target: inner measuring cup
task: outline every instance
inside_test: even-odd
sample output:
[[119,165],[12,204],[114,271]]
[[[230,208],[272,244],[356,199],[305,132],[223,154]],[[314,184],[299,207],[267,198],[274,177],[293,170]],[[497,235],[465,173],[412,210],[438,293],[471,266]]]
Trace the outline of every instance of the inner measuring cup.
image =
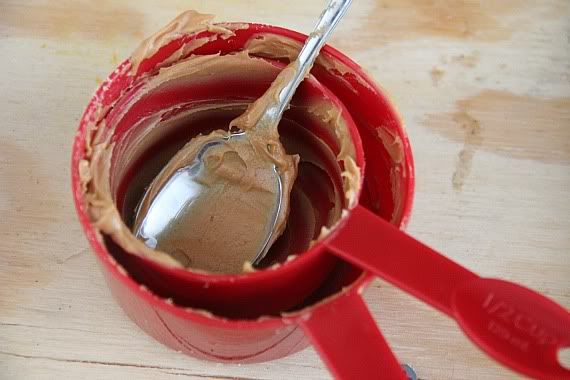
[[[310,77],[303,83],[279,126],[281,140],[289,154],[298,154],[300,158],[298,174],[291,196],[291,206],[286,230],[271,248],[262,266],[266,268],[250,273],[231,275],[208,273],[194,270],[183,252],[174,252],[176,259],[187,265],[189,269],[168,267],[142,256],[127,253],[111,239],[107,238],[106,242],[116,258],[133,277],[159,295],[170,298],[177,304],[206,309],[219,315],[245,318],[285,311],[298,304],[318,287],[331,270],[336,260],[332,257],[320,262],[318,268],[294,269],[294,255],[302,254],[320,234],[322,227],[329,227],[338,221],[345,206],[345,192],[341,175],[343,163],[335,159],[341,149],[349,150],[357,157],[350,133],[356,136],[356,128],[349,113],[330,91]],[[283,65],[279,63],[257,67],[256,76],[249,73],[251,69],[236,62],[231,75],[247,75],[247,81],[229,77],[213,78],[204,83],[178,84],[168,91],[158,91],[138,98],[125,114],[120,101],[107,118],[107,125],[115,125],[116,143],[110,181],[116,183],[116,202],[126,224],[131,228],[136,205],[145,189],[172,155],[194,136],[226,128],[230,121],[244,111],[248,103],[261,95]],[[349,146],[341,147],[333,123],[342,123],[344,129],[337,134],[351,141]],[[154,117],[143,117],[161,111],[160,124],[150,131],[146,127],[156,122]],[[361,149],[358,161],[363,165]],[[127,93],[125,99],[137,96]],[[279,273],[277,280],[273,281],[274,273]],[[173,109],[164,115],[163,109]],[[281,271],[281,266],[292,266]]]

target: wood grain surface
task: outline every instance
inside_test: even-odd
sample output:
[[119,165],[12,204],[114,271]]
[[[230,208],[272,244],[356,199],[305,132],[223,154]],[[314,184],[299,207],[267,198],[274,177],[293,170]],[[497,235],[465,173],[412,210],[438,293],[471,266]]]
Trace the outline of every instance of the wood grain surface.
[[[357,0],[333,36],[331,44],[353,58],[389,92],[403,115],[415,155],[417,180],[415,204],[409,232],[482,275],[502,277],[529,285],[570,308],[570,2],[566,0]],[[111,298],[76,219],[70,191],[70,148],[79,118],[97,84],[147,36],[183,10],[190,8],[219,15],[218,20],[264,22],[308,33],[326,1],[289,0],[209,1],[176,0],[112,1],[32,1],[0,0],[0,379],[234,379],[325,379],[331,377],[312,348],[278,361],[252,365],[229,365],[200,361],[169,350],[145,335],[126,317]],[[455,323],[387,284],[377,280],[369,289],[365,299],[400,360],[412,365],[421,379],[510,379],[519,377],[486,358],[458,330]]]

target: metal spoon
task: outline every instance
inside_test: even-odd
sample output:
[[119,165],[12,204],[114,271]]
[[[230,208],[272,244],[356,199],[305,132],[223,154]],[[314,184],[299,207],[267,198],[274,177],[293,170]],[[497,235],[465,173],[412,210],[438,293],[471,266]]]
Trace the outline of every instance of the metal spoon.
[[[156,248],[160,235],[174,223],[177,217],[183,214],[191,213],[192,206],[202,194],[201,190],[203,185],[197,180],[205,165],[204,158],[209,150],[217,146],[222,145],[228,140],[248,142],[248,134],[255,130],[277,126],[285,110],[288,106],[297,88],[308,73],[320,51],[334,28],[345,13],[352,0],[331,0],[327,7],[323,12],[314,30],[309,36],[299,54],[298,58],[281,72],[295,70],[289,81],[281,83],[280,88],[271,87],[266,93],[273,92],[279,93],[276,98],[272,98],[253,128],[247,131],[232,132],[225,138],[209,142],[200,148],[195,160],[189,165],[178,169],[167,181],[155,196],[150,205],[144,211],[141,206],[146,203],[149,196],[148,188],[137,208],[134,226],[135,236],[142,239],[149,248]],[[284,195],[281,176],[274,165],[276,197],[275,203],[267,229],[269,233],[259,245],[259,251],[252,253],[254,267],[258,265],[268,252],[283,201]]]

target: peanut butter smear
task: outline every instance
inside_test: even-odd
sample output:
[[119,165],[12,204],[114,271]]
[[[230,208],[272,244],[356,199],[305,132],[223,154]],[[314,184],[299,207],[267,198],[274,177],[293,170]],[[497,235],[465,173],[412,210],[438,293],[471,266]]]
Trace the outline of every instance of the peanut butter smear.
[[[259,57],[282,58],[285,50],[291,58],[292,51],[301,45],[287,38],[272,37],[269,44],[264,44],[266,36],[256,36],[250,40],[254,55],[246,47],[243,51],[231,54],[189,55],[194,49],[218,38],[226,39],[234,35],[236,30],[246,28],[247,24],[211,24],[212,16],[189,11],[182,14],[155,35],[144,41],[131,58],[130,74],[136,75],[144,61],[158,52],[161,47],[188,33],[211,32],[205,37],[197,38],[186,44],[159,64],[159,70],[151,75],[142,74],[132,90],[106,109],[100,109],[100,117],[88,126],[85,159],[80,162],[79,172],[91,221],[97,230],[110,237],[127,252],[145,257],[165,265],[215,273],[239,273],[250,268],[249,262],[257,252],[256,247],[260,235],[268,233],[264,228],[274,206],[276,187],[274,169],[280,173],[284,195],[271,243],[282,233],[286,225],[289,208],[289,196],[297,175],[298,156],[287,154],[279,139],[277,125],[252,130],[262,113],[279,82],[288,80],[288,72]],[[180,149],[162,169],[150,185],[148,201],[141,205],[141,211],[151,203],[153,196],[176,170],[189,164],[194,160],[198,149],[209,141],[227,138],[230,127],[250,133],[250,144],[234,144],[231,139],[213,150],[204,162],[206,168],[199,182],[211,193],[209,204],[199,205],[171,237],[152,248],[136,238],[125,222],[115,203],[120,180],[148,146],[159,138],[168,124],[163,117],[176,109],[168,109],[142,119],[121,138],[114,138],[116,128],[136,105],[150,94],[183,85],[200,85],[214,80],[222,82],[238,77],[270,82],[276,78],[267,94],[250,104],[245,113],[233,120],[228,128],[195,137]],[[341,167],[346,208],[354,207],[362,175],[355,161],[355,149],[341,112],[330,100],[321,99],[307,106],[307,112],[321,121],[323,126],[336,138],[340,150],[336,156]],[[332,62],[319,57],[322,67],[333,67]],[[221,104],[201,105],[197,108],[225,106]],[[323,227],[322,239],[333,224]]]
[[[178,181],[193,184],[193,188],[183,190],[184,196],[194,198],[169,226],[165,226],[157,235],[155,246],[154,236],[148,245],[159,250],[174,253],[186,266],[211,272],[232,274],[242,272],[245,262],[252,259],[265,245],[270,246],[282,233],[285,227],[289,210],[289,197],[297,172],[298,156],[287,155],[279,140],[276,128],[253,134],[247,139],[228,138],[228,131],[218,130],[208,135],[196,137],[184,146],[170,161],[152,183],[138,213],[134,228],[136,232],[152,206],[157,207],[166,203],[157,196],[164,186],[168,186],[172,198],[178,196],[170,181],[173,175],[181,169],[189,173],[189,166],[196,161],[197,155],[203,147],[216,142],[221,144],[207,150],[202,160],[203,166],[191,181]],[[250,106],[246,113],[255,108]],[[277,181],[281,177],[281,187]]]

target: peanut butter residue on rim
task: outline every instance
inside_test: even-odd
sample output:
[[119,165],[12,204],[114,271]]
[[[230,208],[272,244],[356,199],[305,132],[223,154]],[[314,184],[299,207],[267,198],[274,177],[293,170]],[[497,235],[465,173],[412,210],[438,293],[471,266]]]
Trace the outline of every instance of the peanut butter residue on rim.
[[[93,225],[97,231],[112,238],[115,243],[131,254],[139,255],[168,266],[197,270],[187,260],[175,254],[149,248],[133,235],[129,227],[125,224],[115,203],[117,188],[111,174],[121,169],[112,159],[120,144],[113,136],[118,123],[131,107],[147,94],[162,88],[181,83],[204,83],[211,78],[229,78],[235,73],[242,77],[253,75],[262,78],[278,76],[279,68],[258,56],[281,59],[285,51],[289,51],[290,39],[284,37],[282,47],[278,42],[281,38],[276,36],[271,42],[271,46],[260,47],[261,40],[253,37],[242,52],[224,55],[191,55],[193,50],[219,38],[226,39],[232,37],[237,30],[247,28],[247,24],[211,24],[213,17],[189,11],[182,14],[153,36],[143,42],[130,59],[130,74],[136,77],[141,63],[158,52],[160,48],[183,36],[207,32],[204,37],[196,38],[187,42],[158,65],[159,71],[137,79],[137,93],[125,101],[122,96],[113,104],[100,108],[97,116],[87,128],[85,155],[78,167],[87,211]],[[307,111],[321,120],[337,139],[340,149],[336,159],[342,166],[343,188],[346,200],[345,207],[350,208],[356,204],[356,195],[361,185],[361,174],[355,160],[355,149],[340,110],[333,103],[324,101],[307,105]],[[297,158],[277,149],[275,158],[288,174],[287,189],[291,190],[296,174]],[[259,110],[263,108],[263,104],[254,102],[242,116],[234,120],[232,125],[247,130],[257,119]],[[279,142],[279,136],[275,128],[259,136],[258,144],[265,146]],[[166,166],[172,168],[177,165],[182,165],[192,156],[190,143],[172,158],[179,161]],[[221,170],[222,177],[244,181],[248,174],[238,169],[234,172]],[[220,153],[227,158],[232,158],[232,166],[241,167],[231,148]],[[127,103],[121,105],[125,110],[109,119],[110,112],[119,102]],[[249,268],[243,257],[237,257],[231,267]],[[319,58],[316,64],[328,68],[335,66],[330,61]],[[161,125],[156,126],[150,125],[142,136],[153,134]],[[286,212],[278,227],[283,229],[286,222]],[[227,130],[218,130],[217,135],[227,134]],[[288,56],[296,59],[296,52]]]
[[172,55],[160,63],[160,68],[175,62],[189,53],[203,45],[218,38],[226,39],[235,35],[235,30],[245,29],[249,26],[246,24],[222,24],[224,23],[212,24],[215,15],[206,14],[202,14],[192,10],[188,10],[179,15],[164,27],[153,35],[142,42],[139,46],[132,54],[129,60],[132,64],[131,69],[132,74],[136,74],[141,62],[157,53],[160,48],[177,39],[187,35],[196,34],[207,31],[212,32],[211,36],[196,38],[179,49]]

